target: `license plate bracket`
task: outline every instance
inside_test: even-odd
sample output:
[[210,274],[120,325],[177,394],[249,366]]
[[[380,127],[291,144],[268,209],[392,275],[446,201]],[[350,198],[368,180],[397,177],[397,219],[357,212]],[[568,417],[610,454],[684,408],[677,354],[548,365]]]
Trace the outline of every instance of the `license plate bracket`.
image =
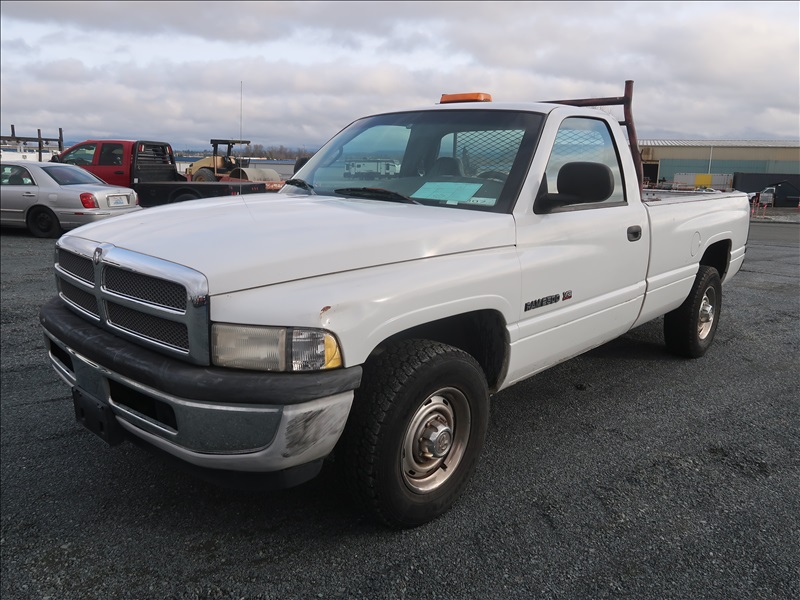
[[108,200],[109,206],[114,207],[127,206],[129,203],[127,196],[109,196]]
[[72,394],[76,420],[90,431],[112,446],[118,445],[124,441],[124,431],[117,421],[110,406],[106,403],[88,394],[77,388],[72,388]]

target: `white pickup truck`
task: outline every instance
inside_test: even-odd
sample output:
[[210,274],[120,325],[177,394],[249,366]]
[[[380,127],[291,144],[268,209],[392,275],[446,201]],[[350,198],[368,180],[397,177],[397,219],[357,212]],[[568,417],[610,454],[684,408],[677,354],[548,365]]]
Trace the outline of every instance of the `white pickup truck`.
[[[150,209],[73,230],[60,238],[54,250],[58,295],[42,307],[40,317],[52,366],[71,388],[77,420],[111,445],[129,439],[224,485],[297,485],[315,476],[330,455],[367,511],[393,527],[414,527],[449,510],[474,472],[487,430],[490,397],[516,383],[663,315],[666,348],[685,357],[701,357],[710,347],[720,319],[721,286],[741,269],[750,225],[747,195],[738,192],[641,199],[639,157],[631,114],[632,81],[622,97],[523,104],[496,104],[485,94],[444,95],[438,105],[368,116],[348,125],[329,142],[277,193],[195,201]],[[623,123],[594,106],[623,104]],[[351,169],[352,163],[396,165],[394,169]]]

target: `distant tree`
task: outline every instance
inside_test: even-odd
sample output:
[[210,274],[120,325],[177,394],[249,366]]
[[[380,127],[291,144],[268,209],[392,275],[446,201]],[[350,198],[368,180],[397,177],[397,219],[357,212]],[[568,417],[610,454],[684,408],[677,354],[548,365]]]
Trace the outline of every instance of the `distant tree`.
[[[295,160],[301,157],[309,157],[314,154],[304,148],[289,148],[283,145],[265,147],[263,144],[246,144],[248,145],[235,147],[231,153],[235,156],[244,156],[256,158],[264,158],[272,160]],[[211,150],[185,150],[175,152],[176,156],[211,156]]]

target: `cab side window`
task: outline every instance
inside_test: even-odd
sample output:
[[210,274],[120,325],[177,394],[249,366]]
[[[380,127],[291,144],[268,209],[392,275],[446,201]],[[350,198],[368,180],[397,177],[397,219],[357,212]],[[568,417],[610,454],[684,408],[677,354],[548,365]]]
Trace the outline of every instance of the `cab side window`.
[[102,166],[115,166],[122,165],[123,148],[122,144],[110,143],[103,143],[99,159],[98,164]]
[[64,154],[60,162],[68,164],[80,165],[91,165],[92,163],[96,148],[96,144],[85,144],[71,150]]
[[[583,117],[572,117],[564,120],[559,128],[547,167],[540,194],[558,195],[572,192],[576,184],[580,187],[580,182],[573,182],[570,178],[573,173],[583,172],[579,167],[592,167],[595,173],[603,171],[607,168],[613,178],[612,190],[608,197],[600,200],[576,203],[576,207],[584,208],[588,207],[617,206],[626,202],[621,167],[617,150],[606,122],[602,120]],[[559,187],[559,175],[561,175],[561,184]]]

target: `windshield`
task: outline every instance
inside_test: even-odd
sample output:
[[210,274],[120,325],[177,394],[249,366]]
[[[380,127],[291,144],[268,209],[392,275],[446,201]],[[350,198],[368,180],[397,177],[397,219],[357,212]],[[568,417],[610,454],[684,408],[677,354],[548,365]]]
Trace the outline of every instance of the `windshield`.
[[395,113],[370,117],[354,122],[331,140],[284,186],[283,193],[297,193],[300,189],[309,193],[390,201],[404,200],[427,205],[497,212],[511,212],[527,172],[539,134],[543,116],[537,113],[497,110],[464,109]]
[[95,184],[104,184],[106,183],[91,173],[81,168],[67,165],[54,165],[52,166],[45,166],[41,169],[55,181],[60,185]]

